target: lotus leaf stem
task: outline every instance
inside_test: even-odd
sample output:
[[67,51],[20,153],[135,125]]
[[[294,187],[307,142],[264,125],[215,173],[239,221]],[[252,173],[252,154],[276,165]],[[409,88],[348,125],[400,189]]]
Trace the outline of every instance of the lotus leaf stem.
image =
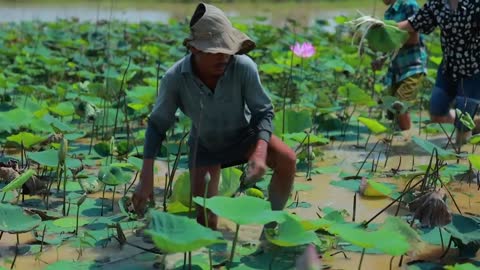
[[116,186],[113,186],[112,199],[112,214],[114,211],[114,204],[115,198]]
[[104,202],[105,197],[105,193],[106,187],[108,185],[104,185],[102,195],[101,211],[101,216],[103,216]]
[[[44,240],[46,233],[46,224],[45,224],[43,229],[42,236],[40,251],[41,252],[43,252]],[[77,219],[78,221],[78,218]]]
[[362,251],[359,264],[358,266],[358,270],[361,270],[362,265],[365,253],[365,250],[367,249],[363,248]]
[[439,231],[440,239],[441,241],[442,251],[446,250],[445,249],[444,242],[443,238],[442,229],[441,227],[438,227]]
[[96,120],[95,118],[92,122],[91,136],[90,140],[89,149],[88,155],[92,154],[91,153],[92,148],[93,146],[93,142],[95,134],[95,126]]
[[453,244],[453,237],[451,236],[447,247],[443,254],[440,256],[440,259],[444,258],[450,249],[451,247],[452,242]]
[[16,236],[16,240],[15,253],[14,258],[11,265],[10,269],[13,269],[14,266],[16,261],[19,250],[18,245],[19,247],[19,235],[17,232]]
[[[119,109],[121,105],[121,98],[123,95],[122,90],[123,92],[123,87],[125,83],[125,78],[131,63],[131,58],[130,56],[127,65],[127,66],[122,77],[122,82],[121,80],[120,88],[118,94],[117,106],[116,111],[114,123],[113,135],[111,136],[115,137],[117,129],[117,128]],[[128,148],[128,137],[127,139],[127,150]]]
[[239,224],[236,224],[236,228],[235,235],[233,240],[231,253],[229,263],[227,265],[227,269],[230,269],[233,263],[235,252],[236,245],[237,243],[238,237],[240,226]]
[[124,193],[124,197],[125,196],[134,184],[136,181],[138,177],[139,173],[139,171],[137,171],[135,175],[134,180],[132,182],[125,191]]
[[[376,214],[369,220],[365,223],[364,222],[363,226],[367,227],[370,222],[371,222],[395,203],[401,199],[406,194],[412,190],[423,182],[423,179],[419,181],[409,189],[406,191],[405,191],[397,198],[390,203]],[[416,177],[415,175],[414,179]]]
[[[208,226],[208,217],[206,205],[206,199],[208,194],[208,190],[210,179],[207,180],[207,177],[205,177],[205,190],[203,200],[203,205],[204,217],[206,226]],[[209,261],[209,266],[210,270],[212,270],[212,256],[211,249],[208,249]]]
[[63,162],[63,189],[64,187],[63,196],[63,214],[65,217],[66,213],[66,192],[67,174],[67,169],[66,164],[67,163]]
[[356,216],[356,212],[357,192],[354,193],[353,202],[353,207],[352,222],[355,222]]
[[4,232],[2,230],[0,233],[0,241],[2,239]]
[[373,148],[370,151],[363,161],[362,164],[358,170],[355,176],[356,177],[358,177],[360,173],[360,172],[365,164],[367,160],[372,153],[375,149],[380,141],[377,141]]

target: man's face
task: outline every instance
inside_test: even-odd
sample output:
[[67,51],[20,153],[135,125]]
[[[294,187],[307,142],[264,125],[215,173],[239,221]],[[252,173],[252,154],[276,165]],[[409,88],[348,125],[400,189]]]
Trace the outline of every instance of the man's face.
[[227,65],[230,59],[231,55],[219,53],[215,54],[203,52],[194,48],[190,49],[195,56],[195,58],[197,67],[201,70],[203,74],[214,76],[221,76],[225,71]]
[[385,5],[390,5],[396,2],[396,0],[383,0],[383,1]]

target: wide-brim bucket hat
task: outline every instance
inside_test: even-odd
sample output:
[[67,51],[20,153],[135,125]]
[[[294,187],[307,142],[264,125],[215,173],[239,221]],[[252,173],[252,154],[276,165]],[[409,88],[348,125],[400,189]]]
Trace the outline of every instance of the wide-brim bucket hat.
[[256,45],[248,36],[232,26],[232,24],[222,10],[212,5],[201,3],[198,5],[190,22],[190,36],[184,40],[183,44],[186,46],[191,46],[203,52],[210,53],[221,53],[230,55],[239,54],[245,54],[254,49]]

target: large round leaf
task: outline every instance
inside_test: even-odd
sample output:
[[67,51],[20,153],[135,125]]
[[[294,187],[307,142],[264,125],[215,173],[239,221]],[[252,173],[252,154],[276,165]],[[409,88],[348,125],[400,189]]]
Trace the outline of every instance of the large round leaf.
[[24,147],[28,149],[37,144],[42,142],[48,138],[45,136],[41,136],[35,135],[31,133],[25,132],[20,132],[20,133],[7,137],[7,141],[15,142],[20,146],[23,142]]
[[406,41],[408,40],[409,36],[408,32],[400,29],[395,25],[386,21],[385,26],[381,27],[371,27],[366,35],[368,41],[368,45],[373,51],[377,51],[385,53],[389,53],[401,48]]
[[194,220],[184,217],[158,211],[150,211],[151,223],[149,230],[145,230],[145,233],[151,235],[154,243],[158,248],[165,252],[170,253],[194,251],[202,247],[208,246],[217,243],[223,243],[226,241],[221,239],[222,236],[220,232],[214,231],[199,224]]
[[278,229],[278,233],[273,236],[271,232],[266,234],[268,241],[278,246],[285,247],[290,247],[302,245],[317,242],[318,238],[315,232],[311,231],[305,230],[299,220],[292,215],[286,213],[286,221],[280,224]]
[[23,233],[28,232],[32,230],[38,226],[41,222],[41,218],[37,215],[28,215],[24,212],[22,208],[18,206],[7,204],[0,204],[0,232],[17,233]]
[[[219,189],[218,194],[221,196],[230,196],[234,194],[240,185],[240,178],[242,173],[239,169],[233,168],[222,169],[219,183]],[[185,172],[180,175],[174,183],[172,200],[177,201],[184,205],[184,206],[188,206],[190,201],[190,176],[189,172]]]
[[480,225],[478,221],[470,217],[464,216],[457,214],[452,214],[452,222],[443,228],[452,235],[452,237],[460,239],[465,245],[473,241],[478,241],[480,238]]
[[73,270],[87,270],[92,269],[93,265],[94,267],[94,262],[90,262],[70,261],[58,261],[56,262],[51,264],[45,269],[48,270],[62,270],[66,269]]
[[[76,227],[77,222],[77,218],[75,217],[65,217],[53,221],[53,224],[59,227],[64,228],[69,228]],[[88,224],[90,221],[88,219],[79,217],[78,220],[78,226],[82,226]]]
[[[244,196],[232,198],[228,197],[216,196],[215,197],[209,198],[205,200],[206,207],[219,216],[229,219],[239,225],[254,224],[258,224],[262,225],[273,221],[282,222],[285,220],[285,212],[281,211],[272,211],[271,208],[270,202],[254,197],[248,196]],[[195,197],[194,202],[200,205],[203,205],[204,197]]]
[[[401,256],[412,248],[411,243],[415,242],[418,237],[418,235],[412,230],[405,229],[409,226],[405,222],[400,220],[397,218],[388,218],[383,226],[379,230],[373,231],[367,231],[355,226],[355,224],[338,224],[328,227],[327,231],[336,235],[353,244],[363,248],[373,248],[393,256]],[[388,238],[388,242],[384,240]],[[406,224],[401,225],[402,222]]]
[[13,180],[0,191],[5,192],[6,192],[21,188],[25,182],[27,182],[35,173],[35,171],[31,169],[29,169],[21,175]]
[[286,128],[282,129],[283,125],[283,112],[281,111],[277,113],[274,119],[274,128],[275,126],[274,133],[277,135],[282,135],[282,131],[283,129],[285,134],[292,133],[303,132],[304,130],[312,127],[312,122],[311,113],[306,110],[299,111],[287,110],[285,114],[285,127]]
[[127,172],[116,166],[106,166],[101,168],[98,174],[98,179],[106,185],[114,186],[127,183],[131,178],[131,174]]
[[[59,161],[58,154],[58,150],[53,149],[49,149],[44,151],[38,152],[28,152],[27,155],[28,158],[36,162],[41,165],[50,167],[54,167],[58,166]],[[77,168],[81,167],[82,163],[78,159],[68,158],[67,156],[66,162],[66,166],[69,168]]]

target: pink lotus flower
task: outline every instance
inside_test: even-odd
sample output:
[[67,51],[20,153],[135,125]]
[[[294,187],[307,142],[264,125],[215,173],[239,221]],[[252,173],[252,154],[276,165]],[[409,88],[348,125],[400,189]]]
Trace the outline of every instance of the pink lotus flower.
[[305,42],[301,44],[297,42],[294,46],[290,46],[291,51],[296,55],[302,58],[308,58],[312,57],[315,53],[315,47],[309,42]]

